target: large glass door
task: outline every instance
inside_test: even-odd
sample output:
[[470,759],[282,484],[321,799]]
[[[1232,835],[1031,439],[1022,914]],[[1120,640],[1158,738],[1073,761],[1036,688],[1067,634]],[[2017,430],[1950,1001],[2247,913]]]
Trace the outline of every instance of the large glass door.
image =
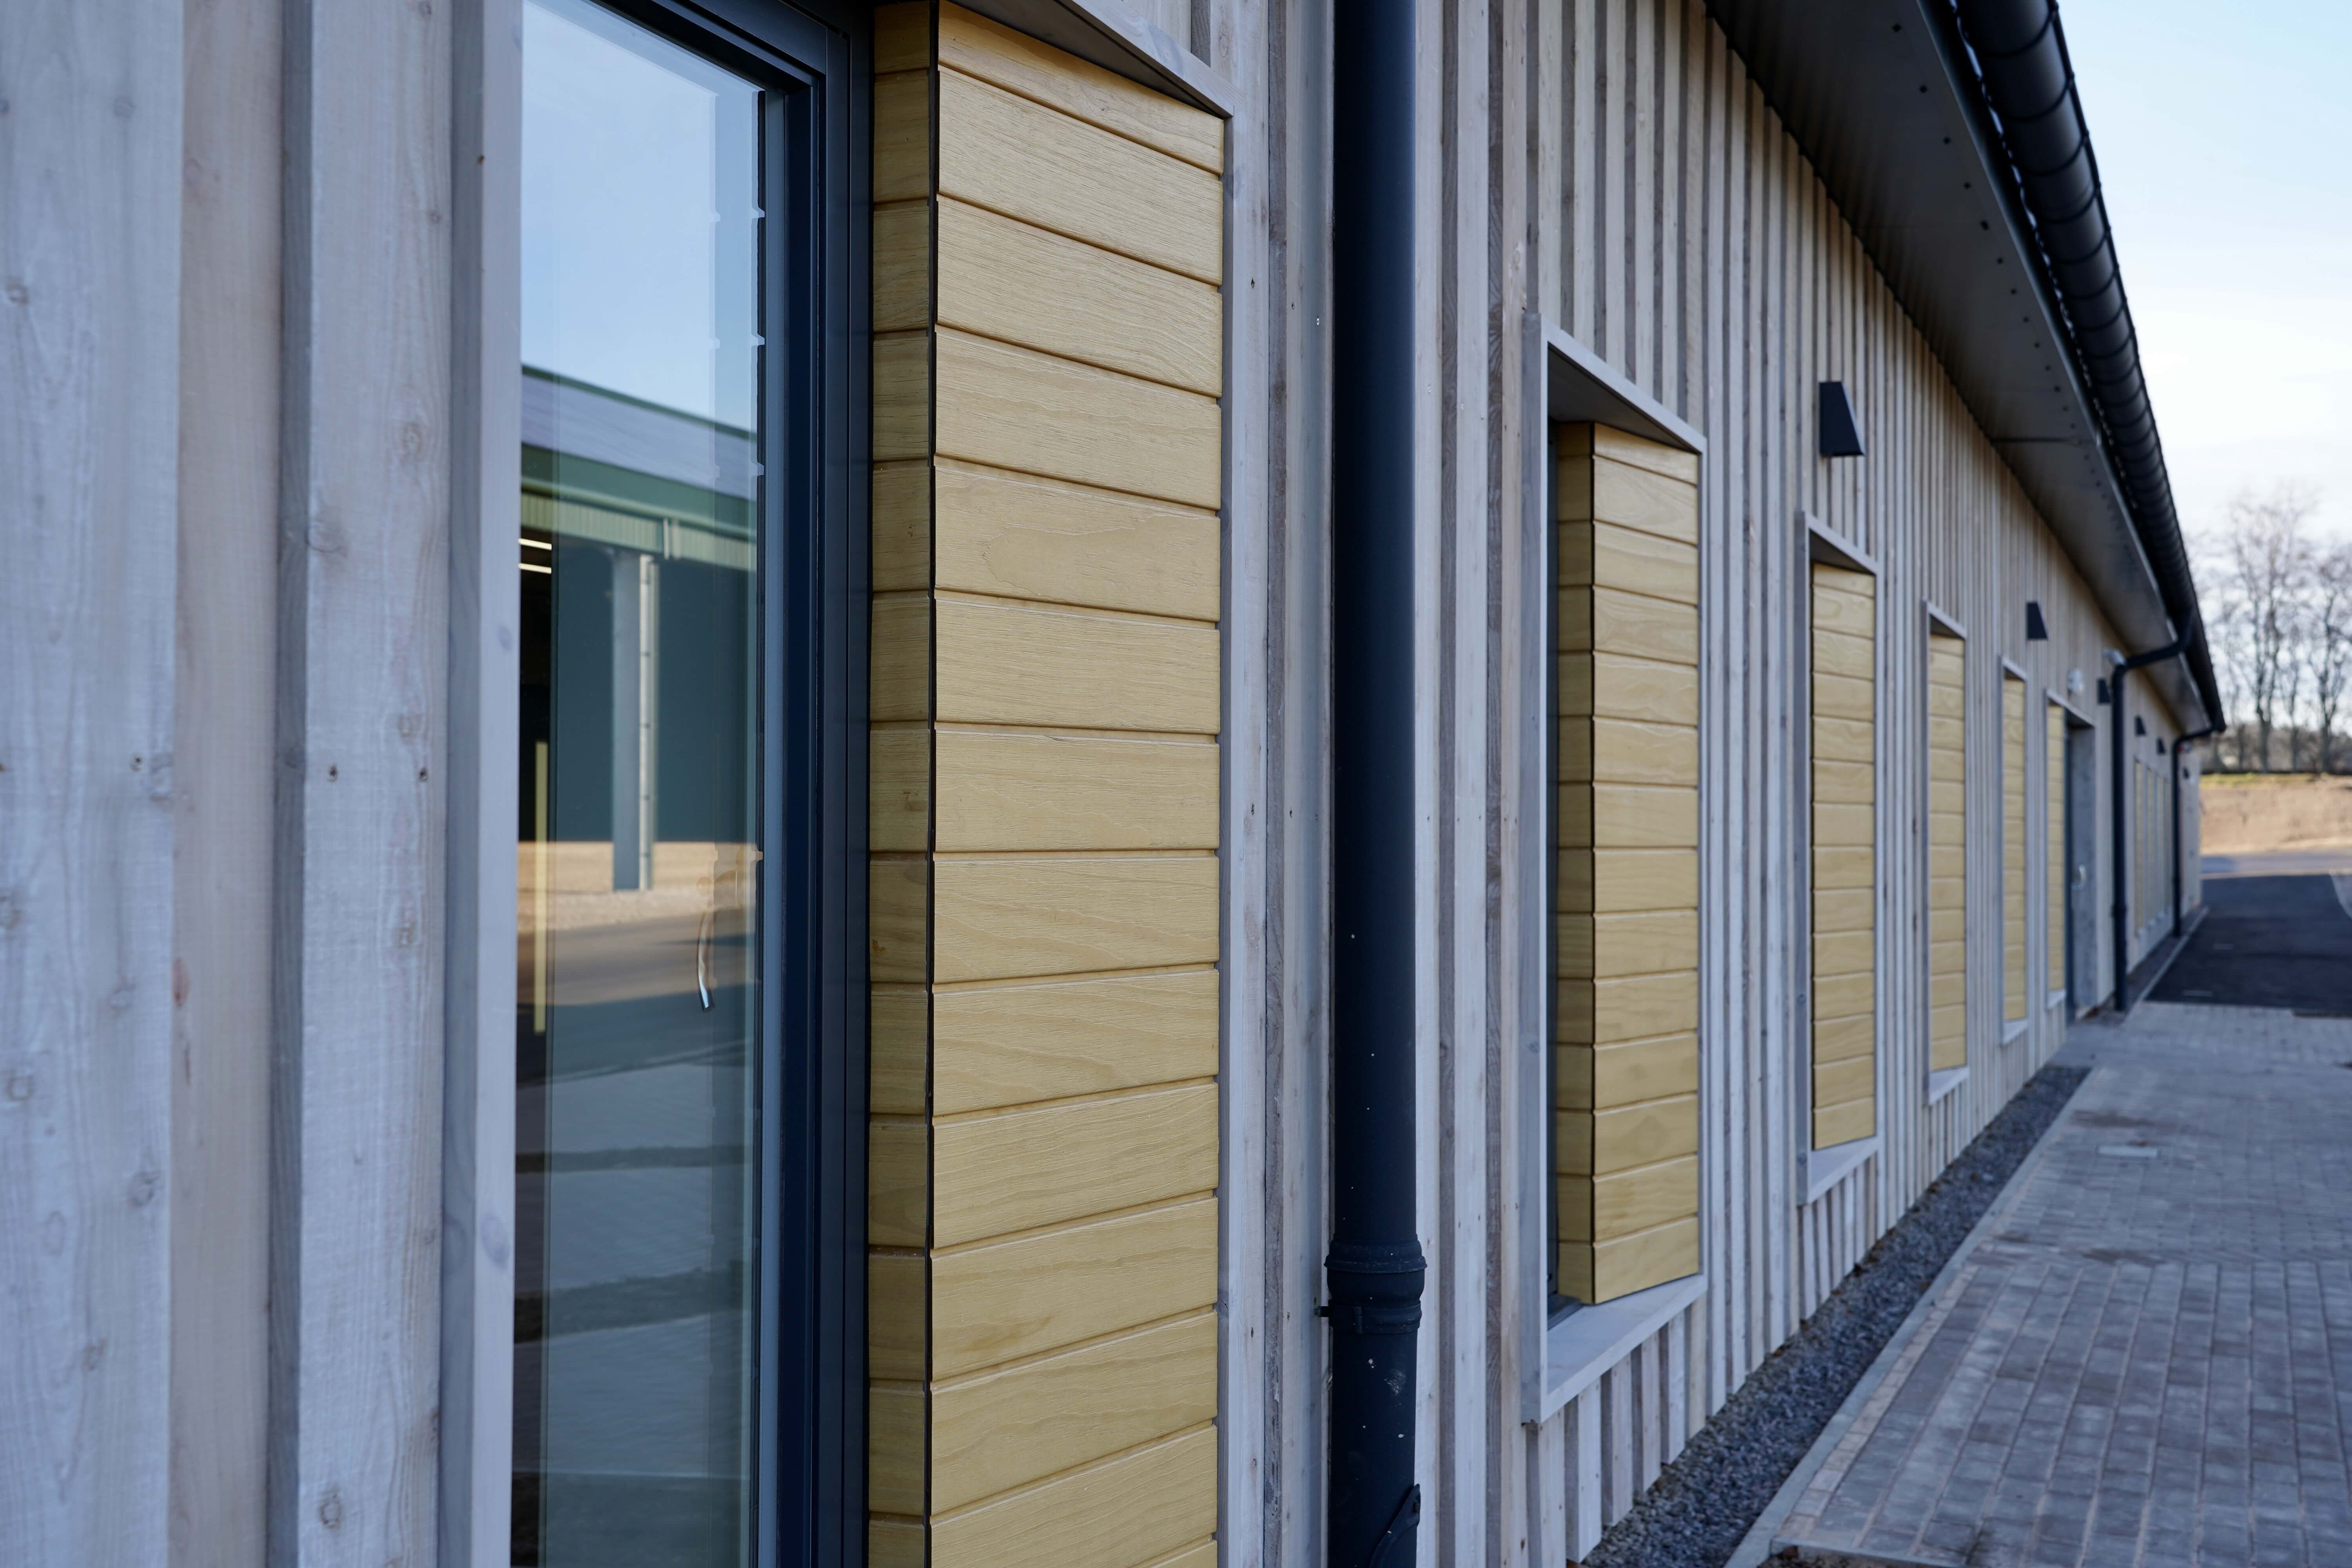
[[525,0],[521,184],[522,634],[518,942],[518,1221],[512,1562],[559,1568],[803,1562],[779,1511],[807,1507],[805,1461],[821,1399],[810,1352],[824,1180],[807,1089],[850,1077],[846,1019],[811,1002],[822,984],[806,938],[831,891],[819,843],[845,847],[841,792],[810,787],[824,767],[824,699],[854,673],[824,660],[824,613],[855,596],[822,578],[842,502],[824,485],[848,432],[824,424],[825,259],[818,79],[759,47],[756,36],[661,30],[593,0]]

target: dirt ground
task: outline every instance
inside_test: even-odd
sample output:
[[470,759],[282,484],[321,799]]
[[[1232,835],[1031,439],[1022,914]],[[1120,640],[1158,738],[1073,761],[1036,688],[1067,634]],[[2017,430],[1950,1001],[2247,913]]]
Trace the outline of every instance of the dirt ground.
[[2210,854],[2247,853],[2286,848],[2352,846],[2352,778],[2300,774],[2208,774],[2201,781],[2200,849]]

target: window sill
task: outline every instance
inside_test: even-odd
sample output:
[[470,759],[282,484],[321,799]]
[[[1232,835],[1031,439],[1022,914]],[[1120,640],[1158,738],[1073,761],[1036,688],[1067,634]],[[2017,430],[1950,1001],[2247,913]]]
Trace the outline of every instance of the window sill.
[[2045,1009],[2056,1009],[2067,1002],[2068,991],[2062,987],[2052,991],[2048,994],[2045,1003]]
[[2031,1018],[2021,1018],[2004,1023],[2001,1042],[2003,1046],[2011,1045],[2028,1033],[2031,1026]]
[[1808,1205],[1812,1204],[1849,1176],[1881,1148],[1881,1138],[1876,1134],[1823,1150],[1808,1151],[1804,1156],[1802,1172]]
[[1597,1305],[1581,1308],[1548,1325],[1545,1335],[1542,1394],[1535,1421],[1546,1420],[1591,1386],[1663,1325],[1706,1293],[1706,1275],[1702,1272]]
[[1964,1067],[1932,1071],[1929,1077],[1926,1102],[1929,1106],[1934,1106],[1967,1081],[1969,1069]]

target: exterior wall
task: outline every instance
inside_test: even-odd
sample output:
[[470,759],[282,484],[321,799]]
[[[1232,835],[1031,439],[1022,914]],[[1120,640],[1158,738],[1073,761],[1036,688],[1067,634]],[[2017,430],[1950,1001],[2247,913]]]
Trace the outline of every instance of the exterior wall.
[[1214,1560],[1217,1371],[1219,816],[1223,126],[1218,121],[949,5],[898,5],[877,17],[873,667],[869,1313],[871,1560],[877,1564],[1139,1563]]

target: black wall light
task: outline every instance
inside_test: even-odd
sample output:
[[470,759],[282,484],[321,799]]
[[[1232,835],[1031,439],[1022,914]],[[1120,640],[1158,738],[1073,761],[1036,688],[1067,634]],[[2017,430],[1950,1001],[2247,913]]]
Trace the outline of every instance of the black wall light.
[[2147,733],[2144,718],[2136,716],[2134,721],[2134,731],[2136,735],[2143,735]]
[[1864,456],[1857,416],[1843,383],[1827,380],[1819,384],[1818,415],[1818,435],[1819,455],[1825,459]]
[[2038,601],[2027,601],[2025,607],[2025,636],[2028,642],[2047,641],[2049,637],[2047,626]]

